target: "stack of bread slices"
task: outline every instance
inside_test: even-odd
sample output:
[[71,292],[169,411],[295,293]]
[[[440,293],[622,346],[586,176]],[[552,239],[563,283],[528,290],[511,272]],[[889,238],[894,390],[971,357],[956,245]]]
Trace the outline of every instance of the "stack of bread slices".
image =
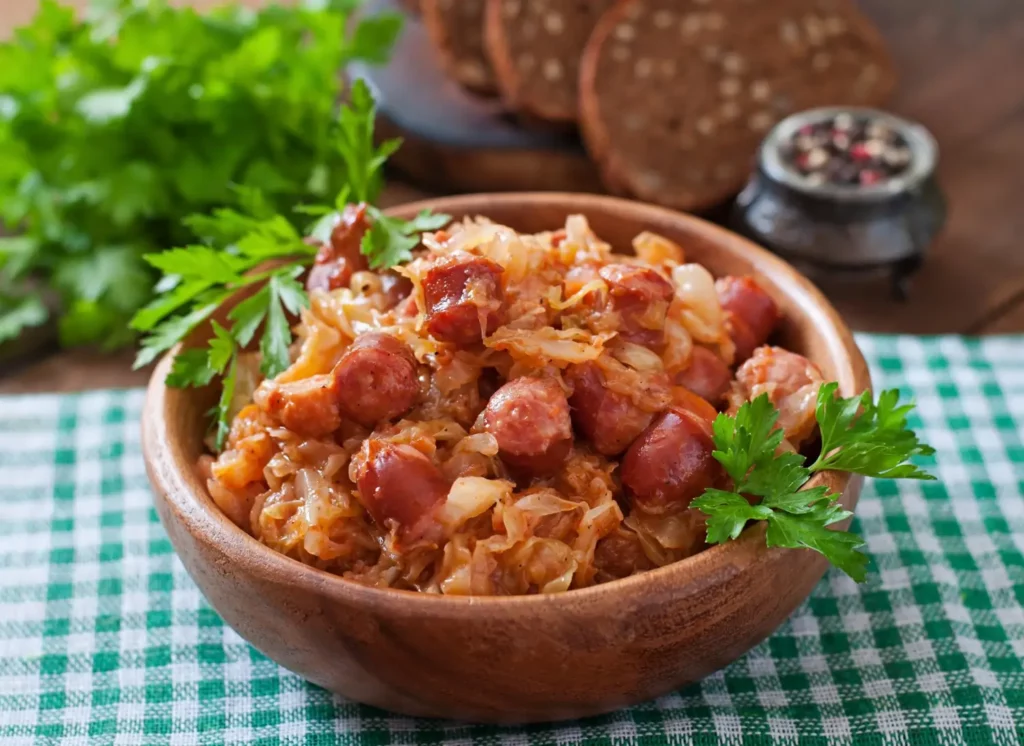
[[438,57],[450,77],[477,94],[498,96],[527,123],[577,126],[610,191],[693,212],[715,206],[736,193],[748,178],[758,145],[773,125],[793,112],[824,105],[879,106],[890,96],[895,84],[893,67],[881,35],[849,0],[485,0],[419,0],[420,11]]

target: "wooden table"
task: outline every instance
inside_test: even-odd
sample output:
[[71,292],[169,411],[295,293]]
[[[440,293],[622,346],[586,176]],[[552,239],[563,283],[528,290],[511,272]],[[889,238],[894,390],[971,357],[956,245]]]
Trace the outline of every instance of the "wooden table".
[[[1024,211],[1019,207],[1024,191],[1024,54],[1024,3],[1018,0],[860,0],[864,9],[879,25],[891,44],[901,76],[901,89],[891,108],[926,124],[938,138],[941,150],[940,179],[948,193],[951,211],[949,225],[914,284],[910,300],[902,304],[888,298],[878,285],[856,280],[822,286],[854,329],[886,332],[974,334],[1024,332]],[[65,352],[0,379],[0,393],[40,390],[72,390],[92,387],[141,385],[147,375],[129,371],[130,355],[110,357],[84,352]],[[30,16],[36,0],[1,0],[0,5],[0,34]],[[411,186],[392,183],[386,201],[393,205],[425,194]],[[213,5],[216,0],[193,0],[197,5]],[[86,0],[71,0],[81,6]]]

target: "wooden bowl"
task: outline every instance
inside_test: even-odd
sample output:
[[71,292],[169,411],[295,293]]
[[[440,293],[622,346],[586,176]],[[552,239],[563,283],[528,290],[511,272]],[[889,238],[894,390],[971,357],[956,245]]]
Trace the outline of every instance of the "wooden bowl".
[[[144,453],[159,515],[183,563],[208,600],[230,626],[267,656],[312,682],[351,699],[403,714],[486,722],[550,721],[598,714],[656,697],[720,669],[769,636],[808,595],[826,570],[826,560],[808,550],[766,549],[764,525],[751,526],[737,541],[715,547],[676,564],[614,582],[557,595],[514,597],[450,597],[365,587],[292,560],[264,546],[231,523],[212,502],[194,466],[203,449],[206,412],[215,392],[169,389],[163,384],[171,362],[167,357],[156,370],[149,387],[143,418]],[[407,218],[426,207],[455,216],[484,215],[524,232],[558,228],[571,213],[586,214],[598,235],[625,251],[636,233],[649,229],[679,242],[690,259],[703,263],[715,274],[754,274],[778,302],[786,318],[778,337],[782,344],[811,358],[847,397],[870,387],[868,370],[846,326],[820,292],[786,263],[730,232],[681,213],[608,197],[557,193],[507,195],[474,195],[419,202],[388,211]],[[862,480],[826,472],[818,477],[854,508]]]

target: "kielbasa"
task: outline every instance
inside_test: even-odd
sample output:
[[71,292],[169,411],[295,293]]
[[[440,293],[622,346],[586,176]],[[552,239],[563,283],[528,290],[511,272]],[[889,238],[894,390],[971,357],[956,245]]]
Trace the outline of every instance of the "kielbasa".
[[380,332],[368,332],[359,336],[344,354],[333,370],[334,391],[341,413],[357,423],[369,428],[382,421],[395,419],[411,410],[420,394],[416,360],[410,348],[392,335]]
[[732,378],[732,373],[728,365],[712,351],[704,347],[694,345],[688,367],[677,375],[675,380],[676,384],[683,386],[715,406],[721,402],[729,389]]
[[598,453],[608,456],[613,456],[622,453],[637,436],[648,426],[653,418],[653,413],[645,411],[634,404],[629,397],[606,388],[604,374],[594,362],[571,365],[567,370],[567,377],[574,389],[569,401],[574,422]]
[[687,507],[690,502],[716,483],[722,472],[721,467],[712,454],[715,449],[709,422],[690,411],[673,407],[658,417],[630,446],[623,458],[621,466],[621,478],[636,507],[648,513],[658,513]]
[[397,534],[402,543],[406,544],[423,539],[436,540],[440,538],[440,526],[434,519],[437,508],[446,500],[450,485],[441,472],[427,456],[409,445],[392,443],[376,438],[368,438],[354,458],[350,475],[357,486],[361,503],[378,526],[386,529],[397,524]]
[[752,400],[763,394],[767,394],[771,402],[779,411],[778,426],[784,430],[785,437],[794,447],[798,447],[813,435],[817,426],[816,413],[817,397],[824,378],[819,368],[806,357],[778,347],[765,346],[757,348],[752,357],[737,369],[735,382],[729,396],[729,413],[735,413],[744,402]]
[[619,335],[627,341],[653,348],[663,346],[665,321],[670,302],[674,295],[675,289],[671,282],[653,268],[624,264],[609,264],[600,268],[598,275],[608,284],[609,294],[606,311],[619,314]]
[[764,344],[781,319],[780,312],[775,302],[758,284],[753,278],[747,277],[726,276],[716,281],[716,291],[722,308],[725,312],[728,331],[736,349],[734,361],[737,365],[748,359],[756,348]]
[[367,270],[369,266],[366,257],[361,254],[361,240],[371,225],[367,214],[367,204],[361,203],[346,205],[333,228],[328,242],[320,245],[314,264],[307,277],[306,284],[308,290],[334,290],[348,286],[354,272]]
[[502,460],[510,466],[536,475],[553,473],[563,464],[571,448],[573,436],[569,405],[561,386],[553,379],[519,378],[507,383],[497,390],[488,402],[483,418],[484,429],[496,438]]
[[277,419],[289,430],[306,437],[323,437],[337,430],[341,423],[341,419],[331,376],[326,373],[282,384],[272,380],[258,387],[254,395],[255,402],[261,409]]
[[484,336],[492,333],[507,320],[507,312],[501,280],[503,268],[491,260],[461,252],[456,252],[436,260],[426,273],[422,283],[426,307],[428,330],[436,339],[462,346],[468,346],[480,342]]

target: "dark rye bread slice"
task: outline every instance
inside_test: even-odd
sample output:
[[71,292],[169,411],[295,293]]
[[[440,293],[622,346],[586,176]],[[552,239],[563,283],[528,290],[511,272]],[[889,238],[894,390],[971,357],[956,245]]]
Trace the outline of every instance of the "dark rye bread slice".
[[420,0],[422,18],[434,47],[439,55],[444,69],[451,78],[472,91],[483,94],[494,94],[496,90],[493,69],[484,50],[484,14],[485,0]]
[[847,0],[627,0],[602,17],[581,60],[580,87],[581,126],[587,148],[598,163],[608,188],[678,209],[696,210],[714,206],[738,192],[748,177],[760,142],[775,122],[796,111],[823,105],[880,105],[893,91],[895,76],[889,55],[875,27]]
[[558,123],[577,121],[579,59],[594,27],[608,8],[615,4],[615,0],[487,0],[485,38],[501,96],[508,106],[529,118]]

